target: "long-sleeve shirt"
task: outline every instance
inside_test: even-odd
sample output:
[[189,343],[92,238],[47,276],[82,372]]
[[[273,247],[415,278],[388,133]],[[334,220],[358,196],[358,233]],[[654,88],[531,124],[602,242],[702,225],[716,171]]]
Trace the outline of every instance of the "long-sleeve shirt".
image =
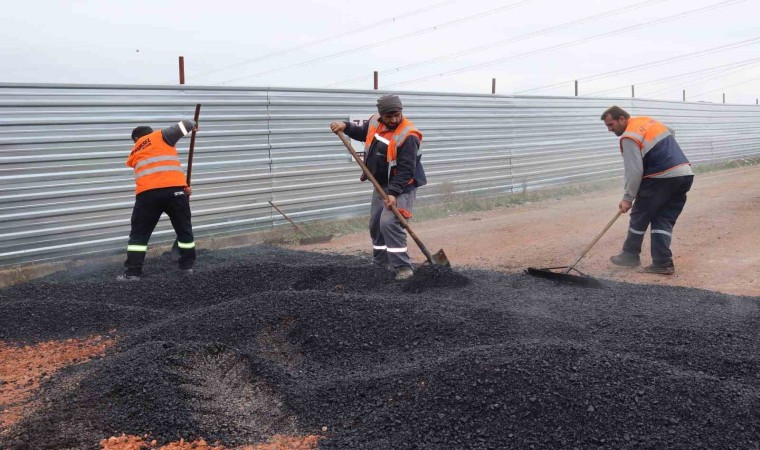
[[190,133],[196,125],[195,121],[185,119],[172,126],[162,129],[162,136],[165,143],[171,146],[175,146],[180,139]]

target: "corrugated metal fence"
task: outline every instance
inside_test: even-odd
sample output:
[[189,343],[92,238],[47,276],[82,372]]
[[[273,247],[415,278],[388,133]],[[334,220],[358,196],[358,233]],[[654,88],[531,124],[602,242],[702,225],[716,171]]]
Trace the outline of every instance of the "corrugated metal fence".
[[[167,127],[182,118],[191,118],[196,103],[203,104],[194,160],[192,205],[196,238],[271,228],[284,223],[266,202],[272,200],[298,221],[355,216],[367,213],[370,185],[358,183],[359,170],[328,125],[332,121],[372,115],[379,91],[359,91],[214,87],[47,85],[0,84],[0,266],[65,258],[124,249],[128,235],[134,185],[132,171],[123,164],[131,148],[130,132],[136,126]],[[420,190],[419,196],[433,196],[443,192],[506,193],[545,186],[621,176],[622,166],[615,139],[598,118],[606,107],[616,103],[634,115],[651,115],[675,128],[680,145],[694,163],[760,156],[760,107],[753,106],[563,97],[518,97],[401,92],[406,114],[424,132],[423,159],[430,184]],[[170,242],[175,238],[167,220],[162,219],[151,243]],[[186,161],[189,139],[183,139],[178,147],[181,158]]]

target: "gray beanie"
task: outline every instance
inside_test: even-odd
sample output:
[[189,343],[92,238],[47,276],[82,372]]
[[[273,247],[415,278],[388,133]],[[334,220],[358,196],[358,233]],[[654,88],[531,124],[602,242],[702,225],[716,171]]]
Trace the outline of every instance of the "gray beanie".
[[403,109],[401,100],[398,96],[391,94],[380,97],[377,101],[377,109],[380,114],[387,114],[399,112]]

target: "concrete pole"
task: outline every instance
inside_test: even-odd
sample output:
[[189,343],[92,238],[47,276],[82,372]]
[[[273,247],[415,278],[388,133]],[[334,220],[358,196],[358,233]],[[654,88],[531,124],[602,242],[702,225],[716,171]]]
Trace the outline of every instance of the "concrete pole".
[[379,76],[378,71],[374,71],[374,90],[378,90],[379,86]]
[[575,80],[575,96],[577,97],[579,93],[578,84],[578,80]]
[[492,78],[492,94],[495,94],[496,92],[496,79],[494,78]]

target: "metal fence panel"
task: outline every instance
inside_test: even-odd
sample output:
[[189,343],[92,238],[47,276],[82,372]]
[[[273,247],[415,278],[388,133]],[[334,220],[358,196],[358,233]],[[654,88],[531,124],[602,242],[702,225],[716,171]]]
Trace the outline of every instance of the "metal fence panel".
[[[158,129],[192,116],[195,103],[203,104],[193,168],[193,225],[197,238],[272,228],[285,222],[268,204],[271,199],[297,221],[343,218],[366,214],[371,186],[357,182],[360,172],[340,141],[327,128],[330,121],[370,117],[379,91],[167,86],[52,85],[0,83],[0,266],[68,258],[97,253],[124,251],[134,197],[133,174],[124,164],[132,145],[129,137],[133,127],[146,124]],[[568,97],[520,97],[409,92],[401,93],[407,114],[424,133],[423,160],[430,184],[420,190],[419,197],[433,197],[446,193],[500,194],[623,175],[615,136],[607,132],[598,117],[604,109],[616,103],[634,115],[653,115],[676,130],[678,141],[694,164],[760,156],[760,109],[755,106]],[[167,243],[175,237],[165,217],[152,237],[152,243]],[[189,138],[178,144],[180,158],[186,162]]]

